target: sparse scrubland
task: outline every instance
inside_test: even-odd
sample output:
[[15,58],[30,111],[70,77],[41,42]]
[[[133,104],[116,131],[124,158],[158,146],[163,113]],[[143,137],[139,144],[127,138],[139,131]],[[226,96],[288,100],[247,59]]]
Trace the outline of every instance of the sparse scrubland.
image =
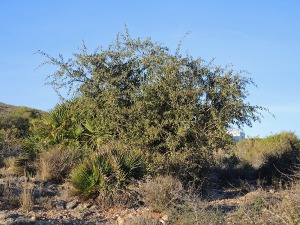
[[233,127],[251,126],[252,122],[259,120],[261,111],[268,109],[247,103],[247,85],[254,84],[252,80],[228,67],[223,68],[193,57],[180,55],[180,47],[173,53],[167,48],[150,40],[132,39],[126,30],[125,34],[119,34],[116,39],[106,50],[102,48],[89,54],[84,44],[81,52],[74,55],[73,59],[65,61],[62,56],[55,58],[43,52],[38,52],[47,59],[44,64],[57,66],[56,72],[48,76],[48,82],[59,92],[60,88],[69,90],[70,98],[61,102],[49,113],[22,107],[14,107],[0,103],[0,162],[1,166],[0,189],[0,220],[5,224],[227,224],[300,224],[300,210],[300,148],[298,136],[291,132],[284,132],[264,138],[250,138],[234,144],[227,130]]

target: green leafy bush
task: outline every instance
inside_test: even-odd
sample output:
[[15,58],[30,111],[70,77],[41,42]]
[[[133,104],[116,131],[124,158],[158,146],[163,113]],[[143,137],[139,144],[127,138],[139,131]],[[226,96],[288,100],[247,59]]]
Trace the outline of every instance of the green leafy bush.
[[[184,174],[182,180],[201,180],[204,171],[212,162],[212,155],[214,150],[225,147],[231,141],[226,130],[232,126],[251,125],[252,121],[259,120],[260,116],[259,112],[265,108],[251,104],[245,101],[248,94],[246,87],[254,84],[252,80],[235,71],[231,68],[218,66],[199,58],[194,58],[189,55],[184,56],[180,54],[180,47],[174,53],[167,47],[148,39],[132,38],[127,29],[124,34],[119,33],[113,43],[106,48],[101,48],[90,54],[84,44],[81,52],[74,54],[72,59],[67,61],[60,55],[57,59],[42,51],[38,52],[47,59],[45,63],[57,67],[56,71],[48,76],[48,82],[58,92],[62,88],[79,97],[63,103],[54,109],[41,124],[37,132],[48,145],[70,143],[82,146],[87,145],[96,152],[102,145],[114,140],[120,141],[135,148],[142,149],[149,158],[156,154],[169,161],[165,168],[173,173],[178,169]],[[134,169],[128,170],[127,164],[137,164],[131,168],[140,167],[130,155],[127,159],[120,155],[119,163],[122,171],[134,177],[139,176]]]
[[243,141],[237,143],[234,151],[238,158],[242,163],[250,165],[258,172],[261,178],[266,177],[269,179],[271,179],[273,175],[274,177],[278,176],[282,173],[290,173],[292,169],[299,161],[300,153],[300,149],[298,145],[299,141],[297,137],[294,133],[288,132],[283,132],[278,134],[270,136],[266,138],[255,138],[247,139]]
[[206,150],[200,151],[195,150],[197,149],[190,149],[180,152],[174,152],[167,154],[161,154],[159,153],[150,155],[149,172],[155,176],[156,174],[165,175],[171,175],[179,179],[186,188],[191,188],[192,186],[200,191],[203,186],[201,186],[205,183],[207,174],[209,173],[211,165],[211,161],[203,154]]
[[146,165],[145,158],[140,150],[132,149],[130,150],[116,150],[112,152],[112,153],[116,159],[118,164],[119,165],[121,170],[124,172],[126,179],[134,178],[135,179],[140,179],[145,175],[146,171]]
[[80,165],[73,170],[71,174],[71,178],[73,185],[79,194],[84,194],[82,195],[88,196],[99,193],[102,190],[108,190],[117,189],[127,184],[129,184],[131,179],[141,179],[145,175],[146,171],[146,164],[144,159],[140,151],[132,150],[134,151],[129,151],[125,149],[121,150],[114,145],[107,147],[108,145],[106,146],[96,153],[95,153],[87,159]]
[[72,183],[77,192],[84,195],[85,196],[90,196],[96,193],[101,189],[100,186],[103,186],[105,181],[103,176],[105,175],[101,173],[101,169],[98,167],[101,165],[96,165],[95,162],[86,161],[80,165],[73,170],[71,174],[71,177]]

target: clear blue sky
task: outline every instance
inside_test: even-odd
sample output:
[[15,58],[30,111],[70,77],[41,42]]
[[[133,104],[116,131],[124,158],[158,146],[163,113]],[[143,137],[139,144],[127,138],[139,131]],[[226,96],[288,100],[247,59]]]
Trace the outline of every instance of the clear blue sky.
[[190,32],[183,45],[183,50],[187,50],[195,57],[201,57],[208,61],[215,57],[215,63],[221,65],[232,63],[236,70],[247,70],[259,88],[249,87],[250,96],[248,100],[252,103],[267,107],[275,115],[276,119],[265,113],[261,124],[255,123],[253,128],[243,128],[247,135],[261,137],[282,131],[293,131],[300,136],[300,97],[299,93],[300,73],[300,0],[254,0],[250,1],[232,0],[187,0],[183,1],[173,0],[153,0],[149,1],[127,0],[104,1],[98,0],[53,0],[49,1],[29,0],[1,0],[0,5],[0,101],[9,104],[27,106],[45,110],[52,109],[59,100],[52,88],[44,85],[46,76],[54,69],[49,67],[34,70],[44,59],[39,55],[33,55],[38,50],[42,50],[54,56],[61,54],[68,56],[75,52],[84,40],[91,51],[100,45],[105,46],[113,40],[118,32],[123,31],[125,22],[132,36],[151,37],[155,41],[162,43],[174,50],[180,40],[186,32]]

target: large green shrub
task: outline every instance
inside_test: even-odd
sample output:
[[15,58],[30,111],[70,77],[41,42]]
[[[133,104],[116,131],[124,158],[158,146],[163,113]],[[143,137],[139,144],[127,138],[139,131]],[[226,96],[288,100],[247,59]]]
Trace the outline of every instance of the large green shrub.
[[293,133],[289,132],[283,132],[278,134],[270,136],[266,138],[251,138],[237,143],[235,152],[240,159],[248,163],[254,167],[254,168],[258,169],[267,164],[270,159],[275,157],[276,158],[286,160],[286,164],[288,165],[294,160],[296,160],[297,155],[299,155],[298,140],[297,136]]
[[[121,141],[130,147],[141,149],[153,161],[157,154],[166,160],[166,168],[176,174],[177,169],[183,172],[181,177],[185,182],[191,179],[199,180],[203,175],[204,167],[213,163],[212,154],[214,150],[225,147],[231,140],[226,130],[232,126],[251,125],[252,121],[259,120],[260,116],[259,112],[265,108],[249,104],[246,100],[248,94],[246,86],[254,84],[252,80],[228,67],[223,68],[212,63],[207,63],[200,58],[194,59],[191,55],[182,56],[179,48],[174,52],[150,39],[131,38],[127,30],[125,34],[118,34],[116,40],[105,49],[101,48],[89,54],[84,43],[81,52],[73,55],[73,59],[67,61],[60,55],[57,59],[41,51],[39,52],[48,59],[44,64],[55,65],[58,69],[48,76],[48,83],[52,85],[58,93],[60,88],[68,89],[70,93],[78,98],[63,103],[50,112],[43,122],[37,124],[36,131],[38,143],[44,142],[48,145],[65,144],[71,144],[79,146],[87,146],[95,152],[103,145],[113,140]],[[128,160],[118,159],[123,172],[135,176],[136,172],[127,170],[127,163],[134,163],[135,159],[128,156]],[[184,158],[178,157],[181,153]],[[172,160],[168,160],[169,155]]]
[[84,44],[81,54],[74,54],[74,58],[66,63],[62,56],[57,59],[41,52],[47,59],[46,63],[59,67],[57,71],[49,77],[49,82],[56,89],[63,87],[80,94],[85,100],[85,108],[94,109],[100,122],[106,125],[106,129],[111,135],[148,146],[153,150],[164,152],[171,150],[176,150],[190,145],[203,144],[219,146],[223,144],[222,140],[227,137],[225,128],[233,124],[240,125],[244,124],[251,125],[251,121],[259,119],[257,112],[263,108],[256,106],[252,106],[244,101],[247,95],[246,85],[253,83],[251,79],[245,77],[229,68],[222,68],[211,63],[206,63],[200,58],[195,59],[189,55],[184,57],[178,51],[173,53],[166,47],[153,42],[149,39],[144,40],[131,38],[128,32],[124,34],[119,34],[116,40],[106,49],[89,54]]
[[153,175],[157,174],[166,175],[171,175],[179,179],[185,187],[200,189],[203,187],[199,186],[205,183],[206,175],[210,172],[211,162],[207,160],[207,156],[200,154],[204,153],[195,149],[190,149],[185,151],[179,152],[174,152],[167,154],[160,154],[162,153],[152,154],[149,158],[149,173]]

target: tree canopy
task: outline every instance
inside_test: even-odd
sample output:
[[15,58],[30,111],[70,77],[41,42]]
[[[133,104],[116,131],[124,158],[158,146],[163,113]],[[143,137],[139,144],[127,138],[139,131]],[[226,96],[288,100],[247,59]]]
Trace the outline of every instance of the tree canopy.
[[71,102],[73,113],[69,114],[75,117],[64,124],[64,129],[71,128],[79,134],[75,137],[82,142],[90,136],[97,146],[112,140],[120,140],[124,143],[136,146],[147,152],[165,155],[186,152],[190,152],[200,154],[202,158],[209,158],[213,150],[223,147],[231,140],[227,132],[232,127],[251,126],[253,122],[259,120],[263,107],[249,104],[246,99],[248,95],[247,85],[255,85],[251,78],[243,76],[243,71],[237,72],[230,67],[217,66],[200,58],[195,58],[188,54],[184,55],[180,54],[180,47],[174,52],[162,45],[154,42],[150,39],[132,38],[127,31],[123,34],[118,34],[114,42],[105,49],[100,47],[90,54],[84,42],[80,52],[73,54],[73,58],[66,60],[61,54],[57,59],[42,51],[38,52],[48,59],[42,64],[49,64],[57,67],[56,72],[48,76],[48,82],[59,94],[60,88],[68,88],[70,96],[76,96]]

